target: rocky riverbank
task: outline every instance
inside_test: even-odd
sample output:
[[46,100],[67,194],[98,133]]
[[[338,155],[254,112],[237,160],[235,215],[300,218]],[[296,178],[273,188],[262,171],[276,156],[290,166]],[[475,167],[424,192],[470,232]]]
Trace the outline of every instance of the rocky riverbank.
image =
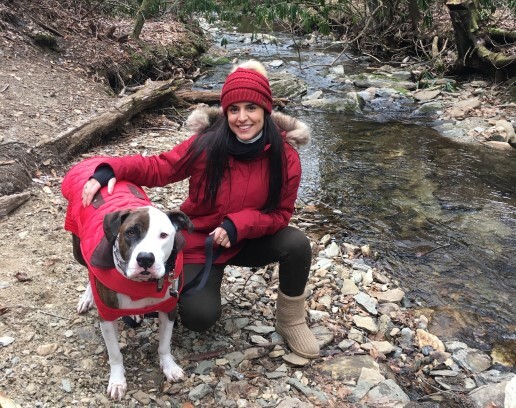
[[[402,285],[376,266],[377,253],[367,246],[357,247],[350,243],[337,244],[328,233],[326,218],[309,205],[298,208],[292,223],[306,231],[312,241],[314,258],[308,289],[307,317],[322,346],[321,359],[309,361],[292,354],[274,330],[275,297],[278,283],[276,265],[262,269],[228,268],[222,290],[224,305],[222,318],[214,328],[203,334],[189,332],[179,324],[173,336],[173,355],[187,373],[186,381],[175,384],[165,382],[157,362],[157,321],[147,318],[141,327],[129,328],[120,323],[121,339],[130,391],[120,405],[109,401],[105,394],[108,371],[107,356],[94,310],[83,316],[76,315],[75,306],[86,282],[86,272],[73,260],[69,238],[62,228],[65,206],[59,187],[64,168],[52,173],[39,173],[31,190],[32,200],[7,219],[1,221],[1,254],[8,261],[0,271],[1,316],[0,325],[0,356],[4,399],[25,407],[92,406],[149,406],[302,407],[323,406],[346,407],[461,407],[510,406],[515,399],[516,376],[491,356],[452,339],[438,338],[427,331],[428,318],[416,312],[405,300]],[[125,137],[115,143],[92,150],[88,155],[123,155],[137,152],[151,154],[171,147],[189,134],[164,116],[145,115],[127,129]],[[156,205],[165,208],[177,207],[186,193],[186,185],[182,183],[148,191]]]

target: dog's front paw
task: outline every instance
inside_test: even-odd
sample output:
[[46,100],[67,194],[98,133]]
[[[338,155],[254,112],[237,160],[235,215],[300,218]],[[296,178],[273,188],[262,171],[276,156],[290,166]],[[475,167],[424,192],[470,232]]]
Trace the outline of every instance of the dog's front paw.
[[184,378],[184,373],[182,369],[176,363],[173,358],[171,354],[160,356],[160,367],[162,368],[163,372],[166,377],[168,381],[178,381]]
[[127,385],[125,381],[125,379],[123,383],[111,383],[111,380],[110,382],[107,389],[107,393],[112,399],[120,401],[123,397],[124,396],[127,389]]
[[121,400],[125,394],[127,389],[127,385],[124,373],[123,374],[124,369],[117,367],[112,367],[111,370],[108,387],[107,388],[107,394],[113,399],[117,400]]
[[77,305],[77,312],[80,314],[87,312],[90,309],[95,305],[93,295],[90,284],[88,282],[88,284],[85,291],[81,297]]

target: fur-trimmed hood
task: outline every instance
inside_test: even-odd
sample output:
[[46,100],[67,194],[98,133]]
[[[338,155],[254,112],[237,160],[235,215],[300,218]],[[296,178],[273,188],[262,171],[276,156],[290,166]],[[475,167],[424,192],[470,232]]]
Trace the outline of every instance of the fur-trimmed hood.
[[[286,141],[296,149],[310,142],[310,128],[303,122],[297,119],[282,113],[275,111],[273,111],[271,115],[272,119],[281,130],[286,132]],[[210,107],[205,105],[197,108],[190,114],[186,122],[186,126],[189,131],[197,134],[202,132],[214,123],[222,114],[222,110],[217,107]]]

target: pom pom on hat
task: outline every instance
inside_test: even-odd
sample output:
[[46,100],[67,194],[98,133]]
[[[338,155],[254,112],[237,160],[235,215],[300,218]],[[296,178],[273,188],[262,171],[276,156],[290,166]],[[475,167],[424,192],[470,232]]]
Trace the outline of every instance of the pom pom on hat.
[[225,114],[230,105],[241,102],[251,102],[260,106],[270,114],[272,111],[272,94],[267,76],[266,70],[262,64],[255,60],[250,60],[236,67],[228,76],[222,88],[221,95],[221,105]]

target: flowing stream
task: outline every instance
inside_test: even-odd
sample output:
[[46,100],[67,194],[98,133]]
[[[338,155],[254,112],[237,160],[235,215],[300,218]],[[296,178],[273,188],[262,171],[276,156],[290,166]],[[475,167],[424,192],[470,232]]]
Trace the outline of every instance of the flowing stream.
[[[516,295],[516,170],[516,155],[492,151],[481,146],[458,144],[440,135],[430,127],[405,120],[394,120],[390,111],[374,111],[361,117],[286,107],[286,112],[307,122],[312,128],[312,145],[301,150],[304,174],[299,198],[306,202],[318,202],[327,210],[332,222],[340,226],[335,239],[355,244],[368,244],[379,253],[379,265],[390,273],[407,292],[407,299],[431,318],[430,331],[444,339],[458,339],[485,350],[498,349],[510,360],[516,356],[516,322],[514,302]],[[339,54],[330,48],[304,49],[298,54],[290,37],[278,35],[279,45],[245,44],[238,41],[239,33],[218,35],[219,42],[223,36],[229,40],[227,47],[242,59],[255,58],[266,64],[274,60],[282,60],[285,64],[277,69],[291,72],[308,82],[308,94],[321,89],[326,93],[341,93],[347,85],[333,83],[326,77],[327,67]],[[228,65],[212,68],[196,86],[219,88],[228,72]],[[337,63],[343,65],[346,73],[358,73],[366,68],[343,55]]]

